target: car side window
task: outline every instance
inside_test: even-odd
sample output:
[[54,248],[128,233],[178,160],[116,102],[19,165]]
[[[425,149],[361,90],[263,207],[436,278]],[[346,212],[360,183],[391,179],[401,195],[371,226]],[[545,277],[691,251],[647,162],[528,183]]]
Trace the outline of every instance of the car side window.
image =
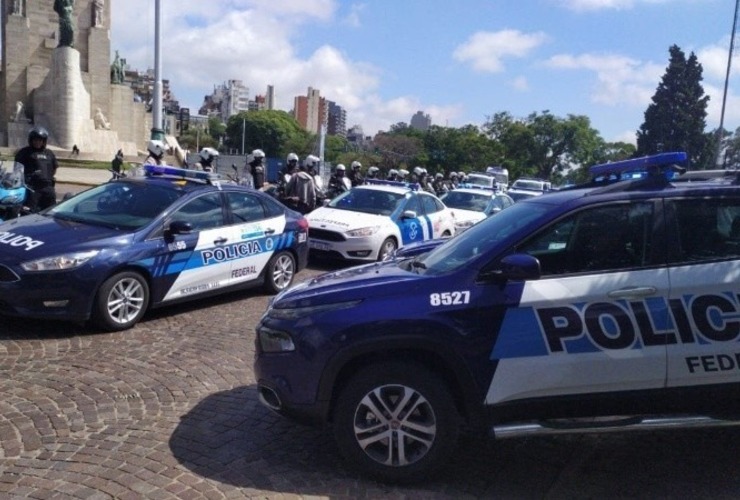
[[673,208],[676,221],[676,232],[678,239],[678,254],[677,258],[679,262],[694,263],[700,261],[707,261],[740,258],[740,199],[705,198],[670,201],[669,206]]
[[430,196],[421,195],[421,200],[424,211],[428,216],[441,210],[435,202],[436,200]]
[[414,211],[418,216],[423,214],[421,205],[419,200],[419,196],[413,196],[407,200],[406,205],[405,203],[404,211]]
[[228,192],[227,197],[228,203],[235,223],[241,223],[257,221],[265,218],[265,209],[258,197],[249,193],[237,192]]
[[225,224],[221,202],[221,198],[220,193],[213,192],[198,197],[189,201],[172,214],[171,219],[172,222],[177,221],[190,222],[195,231],[201,231],[216,228]]
[[560,220],[525,242],[515,250],[520,253],[526,253],[537,257],[540,262],[543,276],[610,271],[639,268],[651,264],[653,228],[653,203],[640,202],[639,203],[602,206],[584,210]]

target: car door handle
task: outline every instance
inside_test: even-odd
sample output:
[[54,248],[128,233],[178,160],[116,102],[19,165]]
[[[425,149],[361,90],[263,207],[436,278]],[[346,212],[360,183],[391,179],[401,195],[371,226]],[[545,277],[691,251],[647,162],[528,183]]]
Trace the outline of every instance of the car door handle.
[[214,244],[216,245],[220,245],[224,244],[229,240],[226,238],[222,238],[224,237],[214,240]]
[[277,231],[274,229],[266,229],[264,232],[265,234],[270,235],[274,234]]
[[616,299],[625,299],[640,298],[653,295],[658,291],[655,287],[648,286],[646,287],[628,287],[612,291],[607,294],[609,298]]

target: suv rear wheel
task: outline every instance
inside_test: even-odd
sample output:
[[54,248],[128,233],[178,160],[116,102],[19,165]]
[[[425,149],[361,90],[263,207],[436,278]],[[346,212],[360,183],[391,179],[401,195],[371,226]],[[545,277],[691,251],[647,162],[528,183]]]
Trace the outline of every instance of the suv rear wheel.
[[360,471],[383,481],[406,482],[422,479],[445,462],[455,447],[459,433],[459,416],[449,389],[441,378],[421,365],[413,363],[388,362],[367,367],[356,374],[338,396],[334,414],[334,435],[341,453]]

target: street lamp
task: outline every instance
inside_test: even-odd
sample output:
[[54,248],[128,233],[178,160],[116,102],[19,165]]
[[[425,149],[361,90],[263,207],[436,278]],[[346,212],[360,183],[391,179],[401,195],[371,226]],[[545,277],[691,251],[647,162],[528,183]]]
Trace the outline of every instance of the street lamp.
[[717,148],[715,158],[715,167],[720,155],[722,144],[724,121],[725,110],[728,87],[731,69],[731,63],[733,54],[734,44],[738,13],[738,7],[740,4],[740,0],[736,0],[732,29],[728,58],[722,105],[721,110],[720,124],[717,133]]
[[162,113],[162,84],[161,37],[161,32],[160,28],[161,22],[161,15],[160,0],[155,0],[155,75],[153,105],[153,120],[150,138],[154,140],[163,140],[165,135],[163,128]]

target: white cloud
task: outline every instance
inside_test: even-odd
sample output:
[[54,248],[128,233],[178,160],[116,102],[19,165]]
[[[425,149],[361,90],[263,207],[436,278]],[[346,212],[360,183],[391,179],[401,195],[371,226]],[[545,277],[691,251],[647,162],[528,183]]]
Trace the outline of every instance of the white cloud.
[[362,25],[361,18],[362,11],[366,8],[366,4],[353,4],[350,9],[350,13],[346,17],[343,22],[347,25],[355,28],[359,28]]
[[547,36],[543,32],[531,33],[526,33],[516,30],[503,30],[498,32],[478,32],[474,34],[463,44],[457,47],[453,54],[454,59],[461,62],[470,63],[476,71],[496,73],[504,70],[503,59],[508,58],[518,58],[525,57],[533,50],[547,41]]
[[530,86],[527,78],[523,76],[519,76],[511,81],[510,84],[516,90],[524,92],[529,90]]
[[584,54],[578,56],[562,54],[551,57],[545,64],[553,68],[591,71],[595,73],[598,81],[591,94],[591,101],[611,106],[625,105],[636,106],[644,106],[648,104],[665,70],[664,66],[651,63],[646,63],[627,57],[618,55]]

